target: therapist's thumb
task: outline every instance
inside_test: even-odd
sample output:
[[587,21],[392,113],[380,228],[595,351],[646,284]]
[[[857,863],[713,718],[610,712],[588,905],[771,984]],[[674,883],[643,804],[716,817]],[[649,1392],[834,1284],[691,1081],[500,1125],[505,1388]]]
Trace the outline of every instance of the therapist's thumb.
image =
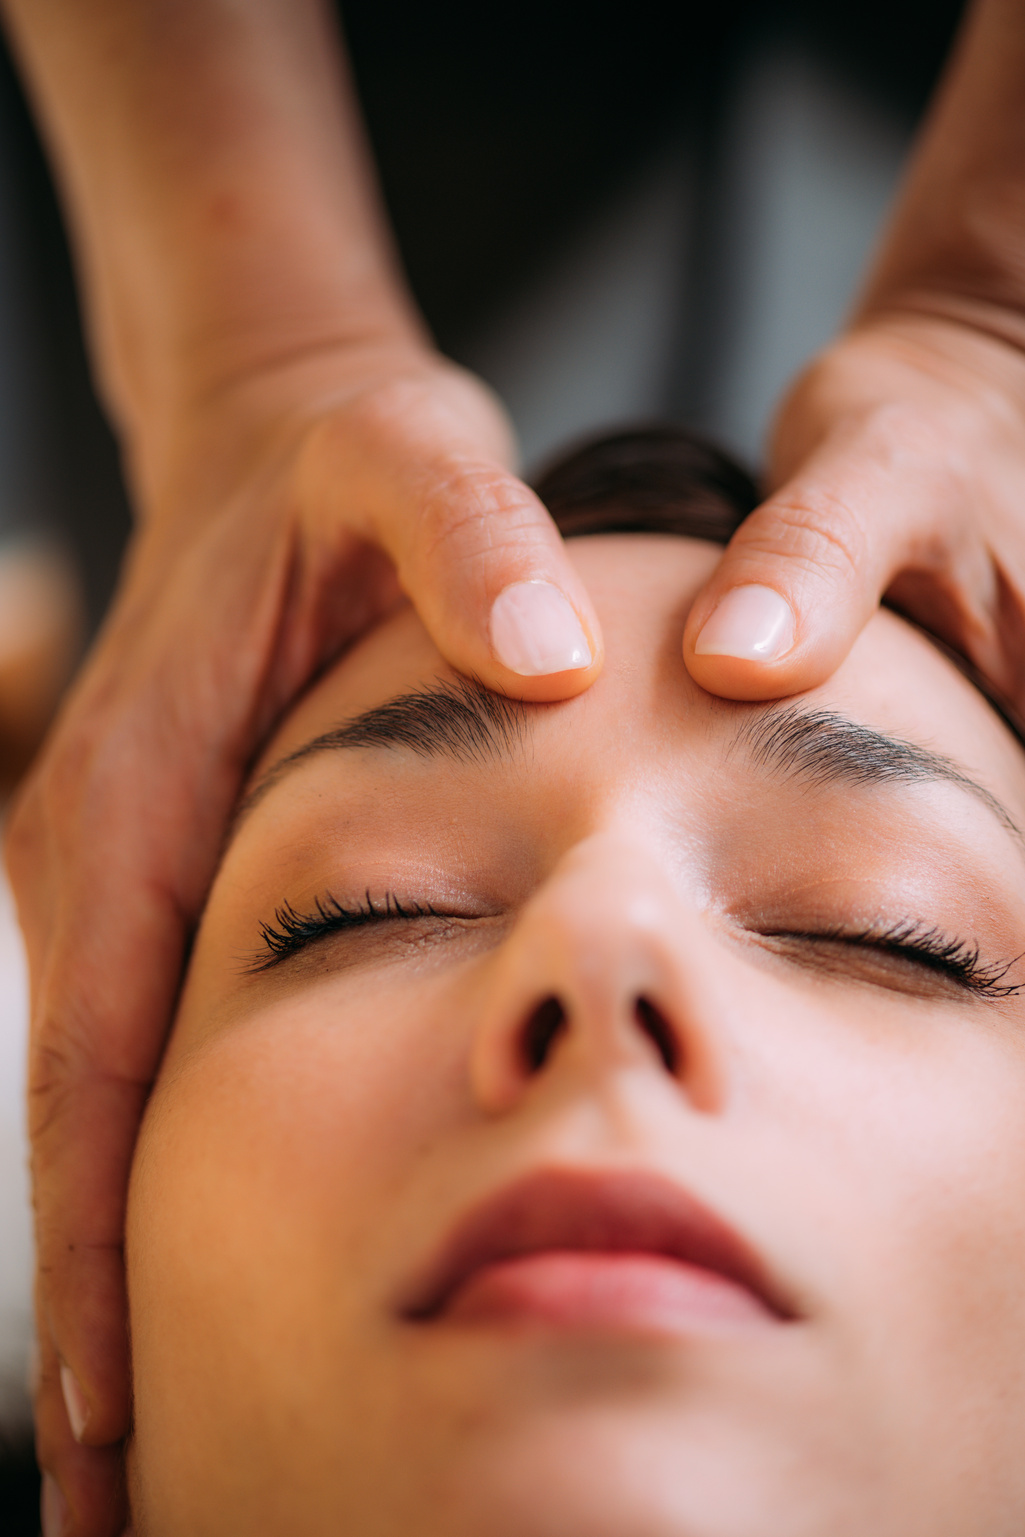
[[383,549],[441,655],[459,671],[506,695],[532,701],[560,700],[581,692],[597,678],[603,659],[600,625],[583,583],[568,556],[558,529],[535,493],[508,468],[508,447],[496,404],[480,381],[446,363],[393,378],[326,418],[311,441],[304,464],[305,501],[319,520],[331,520]]
[[692,606],[685,629],[684,658],[691,675],[706,691],[735,700],[781,698],[816,687],[830,677],[843,661],[898,570],[908,561],[937,498],[934,476],[911,456],[900,474],[857,435],[846,436],[842,443],[826,443],[785,483],[749,515],[733,537],[717,569]]

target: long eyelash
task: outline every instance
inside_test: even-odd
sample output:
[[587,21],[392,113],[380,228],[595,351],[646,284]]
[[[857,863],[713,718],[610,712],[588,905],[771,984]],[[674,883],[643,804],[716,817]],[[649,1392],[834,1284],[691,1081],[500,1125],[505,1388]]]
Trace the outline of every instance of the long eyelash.
[[314,912],[300,913],[289,902],[275,910],[273,922],[261,923],[261,941],[267,953],[257,955],[245,969],[249,972],[261,972],[272,968],[313,942],[327,935],[382,921],[439,915],[430,904],[403,903],[390,892],[380,899],[373,898],[368,889],[362,903],[348,908],[330,895],[316,898]]
[[[1022,954],[1004,962],[983,963],[977,942],[945,937],[939,929],[906,919],[883,930],[788,932],[787,938],[837,942],[849,946],[861,946],[908,958],[946,975],[970,992],[992,999],[1006,999],[1019,993],[1025,984],[1008,983],[1004,980]],[[363,902],[348,908],[330,895],[316,898],[314,912],[300,914],[289,902],[276,909],[272,923],[261,923],[261,941],[267,953],[255,957],[245,970],[258,973],[274,967],[314,941],[330,934],[377,922],[439,915],[431,904],[403,903],[392,892],[377,900],[366,891]]]
[[861,946],[905,957],[948,976],[968,991],[992,999],[1009,998],[1021,991],[1023,984],[1006,983],[1004,979],[1022,955],[1003,962],[983,963],[977,942],[945,937],[937,928],[907,920],[881,930],[869,929],[859,932],[838,929],[831,931],[787,935],[792,938],[828,940],[851,946]]

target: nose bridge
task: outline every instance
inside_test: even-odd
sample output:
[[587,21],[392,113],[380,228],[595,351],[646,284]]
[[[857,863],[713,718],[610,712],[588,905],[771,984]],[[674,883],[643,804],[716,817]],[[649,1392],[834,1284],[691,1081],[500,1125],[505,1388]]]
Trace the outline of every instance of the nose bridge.
[[525,908],[499,959],[476,1037],[473,1068],[476,1093],[491,1109],[511,1105],[558,1057],[601,1071],[643,1060],[677,1077],[697,1096],[707,1066],[688,1025],[686,951],[699,943],[700,918],[678,894],[656,851],[635,840],[602,833],[575,847]]
[[529,917],[535,921],[534,932],[524,935],[531,948],[537,947],[540,970],[567,992],[569,1000],[595,1020],[613,1021],[633,996],[656,982],[655,974],[671,964],[665,933],[669,908],[676,906],[676,898],[664,876],[650,856],[616,839],[592,839],[587,847],[579,847]]

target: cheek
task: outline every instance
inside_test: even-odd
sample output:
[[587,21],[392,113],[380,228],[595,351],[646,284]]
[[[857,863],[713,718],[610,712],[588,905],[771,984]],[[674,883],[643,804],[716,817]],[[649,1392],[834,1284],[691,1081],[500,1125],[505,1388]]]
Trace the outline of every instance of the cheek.
[[317,1425],[338,1423],[352,1412],[341,1386],[384,1322],[373,1272],[381,1220],[424,1149],[466,1109],[464,1051],[438,983],[407,987],[334,979],[316,985],[230,1029],[181,1063],[158,1089],[146,1121],[133,1174],[128,1227],[128,1260],[136,1397],[137,1455],[145,1476],[167,1486],[155,1499],[180,1500],[182,1488],[246,1466],[242,1487],[252,1486],[254,1457],[287,1472],[293,1488],[296,1468],[312,1457]]
[[[867,1444],[878,1446],[896,1497],[915,1510],[929,1489],[938,1531],[1018,1531],[1025,1500],[1025,1472],[1020,1453],[1025,1414],[1025,1072],[1019,1023],[979,1011],[971,1018],[874,1002],[867,989],[828,1012],[796,998],[770,1029],[749,1029],[745,1039],[743,1122],[759,1127],[747,1161],[770,1214],[765,1231],[802,1285],[804,1302],[814,1325],[818,1365]],[[983,1510],[1008,1501],[1013,1523],[964,1514],[969,1498]]]
[[[1025,1410],[1017,1364],[1025,1338],[1025,1067],[1019,1023],[991,1015],[898,1006],[858,989],[830,1021],[808,1006],[793,1008],[786,1028],[760,1044],[751,1040],[747,1063],[762,1100],[762,1156],[796,1197],[779,1203],[777,1233],[798,1274],[806,1278],[813,1312],[826,1322],[842,1380],[879,1379],[888,1385],[880,1401],[907,1404],[909,1395],[918,1395],[917,1416],[935,1391],[937,1412],[955,1396],[974,1392],[993,1409],[1003,1384]],[[762,1051],[772,1059],[759,1074],[753,1059]]]

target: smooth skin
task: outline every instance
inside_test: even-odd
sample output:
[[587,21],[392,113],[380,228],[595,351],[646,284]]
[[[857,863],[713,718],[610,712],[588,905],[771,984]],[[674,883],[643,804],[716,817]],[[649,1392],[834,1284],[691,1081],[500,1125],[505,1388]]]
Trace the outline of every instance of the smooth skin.
[[[448,663],[527,700],[563,698],[587,688],[601,672],[604,645],[594,608],[541,505],[515,476],[512,438],[500,406],[479,382],[437,356],[397,273],[337,40],[320,0],[4,0],[3,9],[64,190],[100,384],[122,442],[140,525],[115,607],[10,823],[9,862],[26,936],[32,977],[31,1118],[39,1258],[39,1456],[48,1473],[49,1529],[77,1537],[111,1537],[123,1519],[117,1444],[128,1428],[129,1395],[121,1244],[130,1152],[164,1042],[185,955],[242,776],[276,719],[319,668],[407,592]],[[705,688],[733,698],[766,698],[818,685],[839,665],[886,588],[968,653],[1021,705],[1025,571],[1020,514],[1025,455],[1022,315],[1025,310],[1025,7],[1017,0],[977,0],[922,139],[883,254],[851,326],[784,403],[771,452],[772,497],[743,527],[694,606],[683,642],[688,669]],[[580,665],[554,672],[512,672],[494,649],[493,603],[509,589],[558,609],[559,646],[537,648],[535,666],[561,653]],[[793,643],[774,659],[759,635],[725,622],[721,600],[739,585],[778,597],[774,634]],[[698,638],[718,606],[717,653]],[[581,644],[566,643],[576,614]]]
[[[981,966],[1001,968],[1025,948],[1025,858],[1021,835],[978,793],[950,780],[863,782],[771,766],[754,748],[763,708],[715,701],[688,678],[678,649],[681,620],[720,552],[688,540],[639,535],[580,539],[569,546],[604,626],[609,661],[592,690],[564,704],[525,707],[491,754],[425,756],[395,745],[317,752],[278,774],[241,822],[211,891],[170,1045],[143,1127],[130,1189],[127,1254],[136,1405],[129,1459],[137,1537],[851,1537],[1018,1537],[1025,1523],[1023,1340],[1025,995],[980,995],[921,961],[829,937],[900,925],[978,946]],[[454,1223],[518,1179],[550,1171],[650,1173],[671,1180],[740,1232],[789,1304],[785,1318],[645,1308],[581,1327],[578,1313],[405,1318],[401,1300]],[[833,680],[796,701],[943,754],[1023,823],[1025,754],[967,680],[919,634],[885,612],[873,618]],[[456,678],[409,609],[374,633],[315,688],[267,751],[263,769],[371,707]],[[383,919],[317,940],[270,969],[260,927],[331,901],[357,909],[369,893]],[[554,997],[564,1006],[564,1025],[541,1061],[524,1050],[538,1005]],[[662,1022],[656,1039],[636,1007],[641,997]],[[1003,980],[1025,981],[1020,959]]]

